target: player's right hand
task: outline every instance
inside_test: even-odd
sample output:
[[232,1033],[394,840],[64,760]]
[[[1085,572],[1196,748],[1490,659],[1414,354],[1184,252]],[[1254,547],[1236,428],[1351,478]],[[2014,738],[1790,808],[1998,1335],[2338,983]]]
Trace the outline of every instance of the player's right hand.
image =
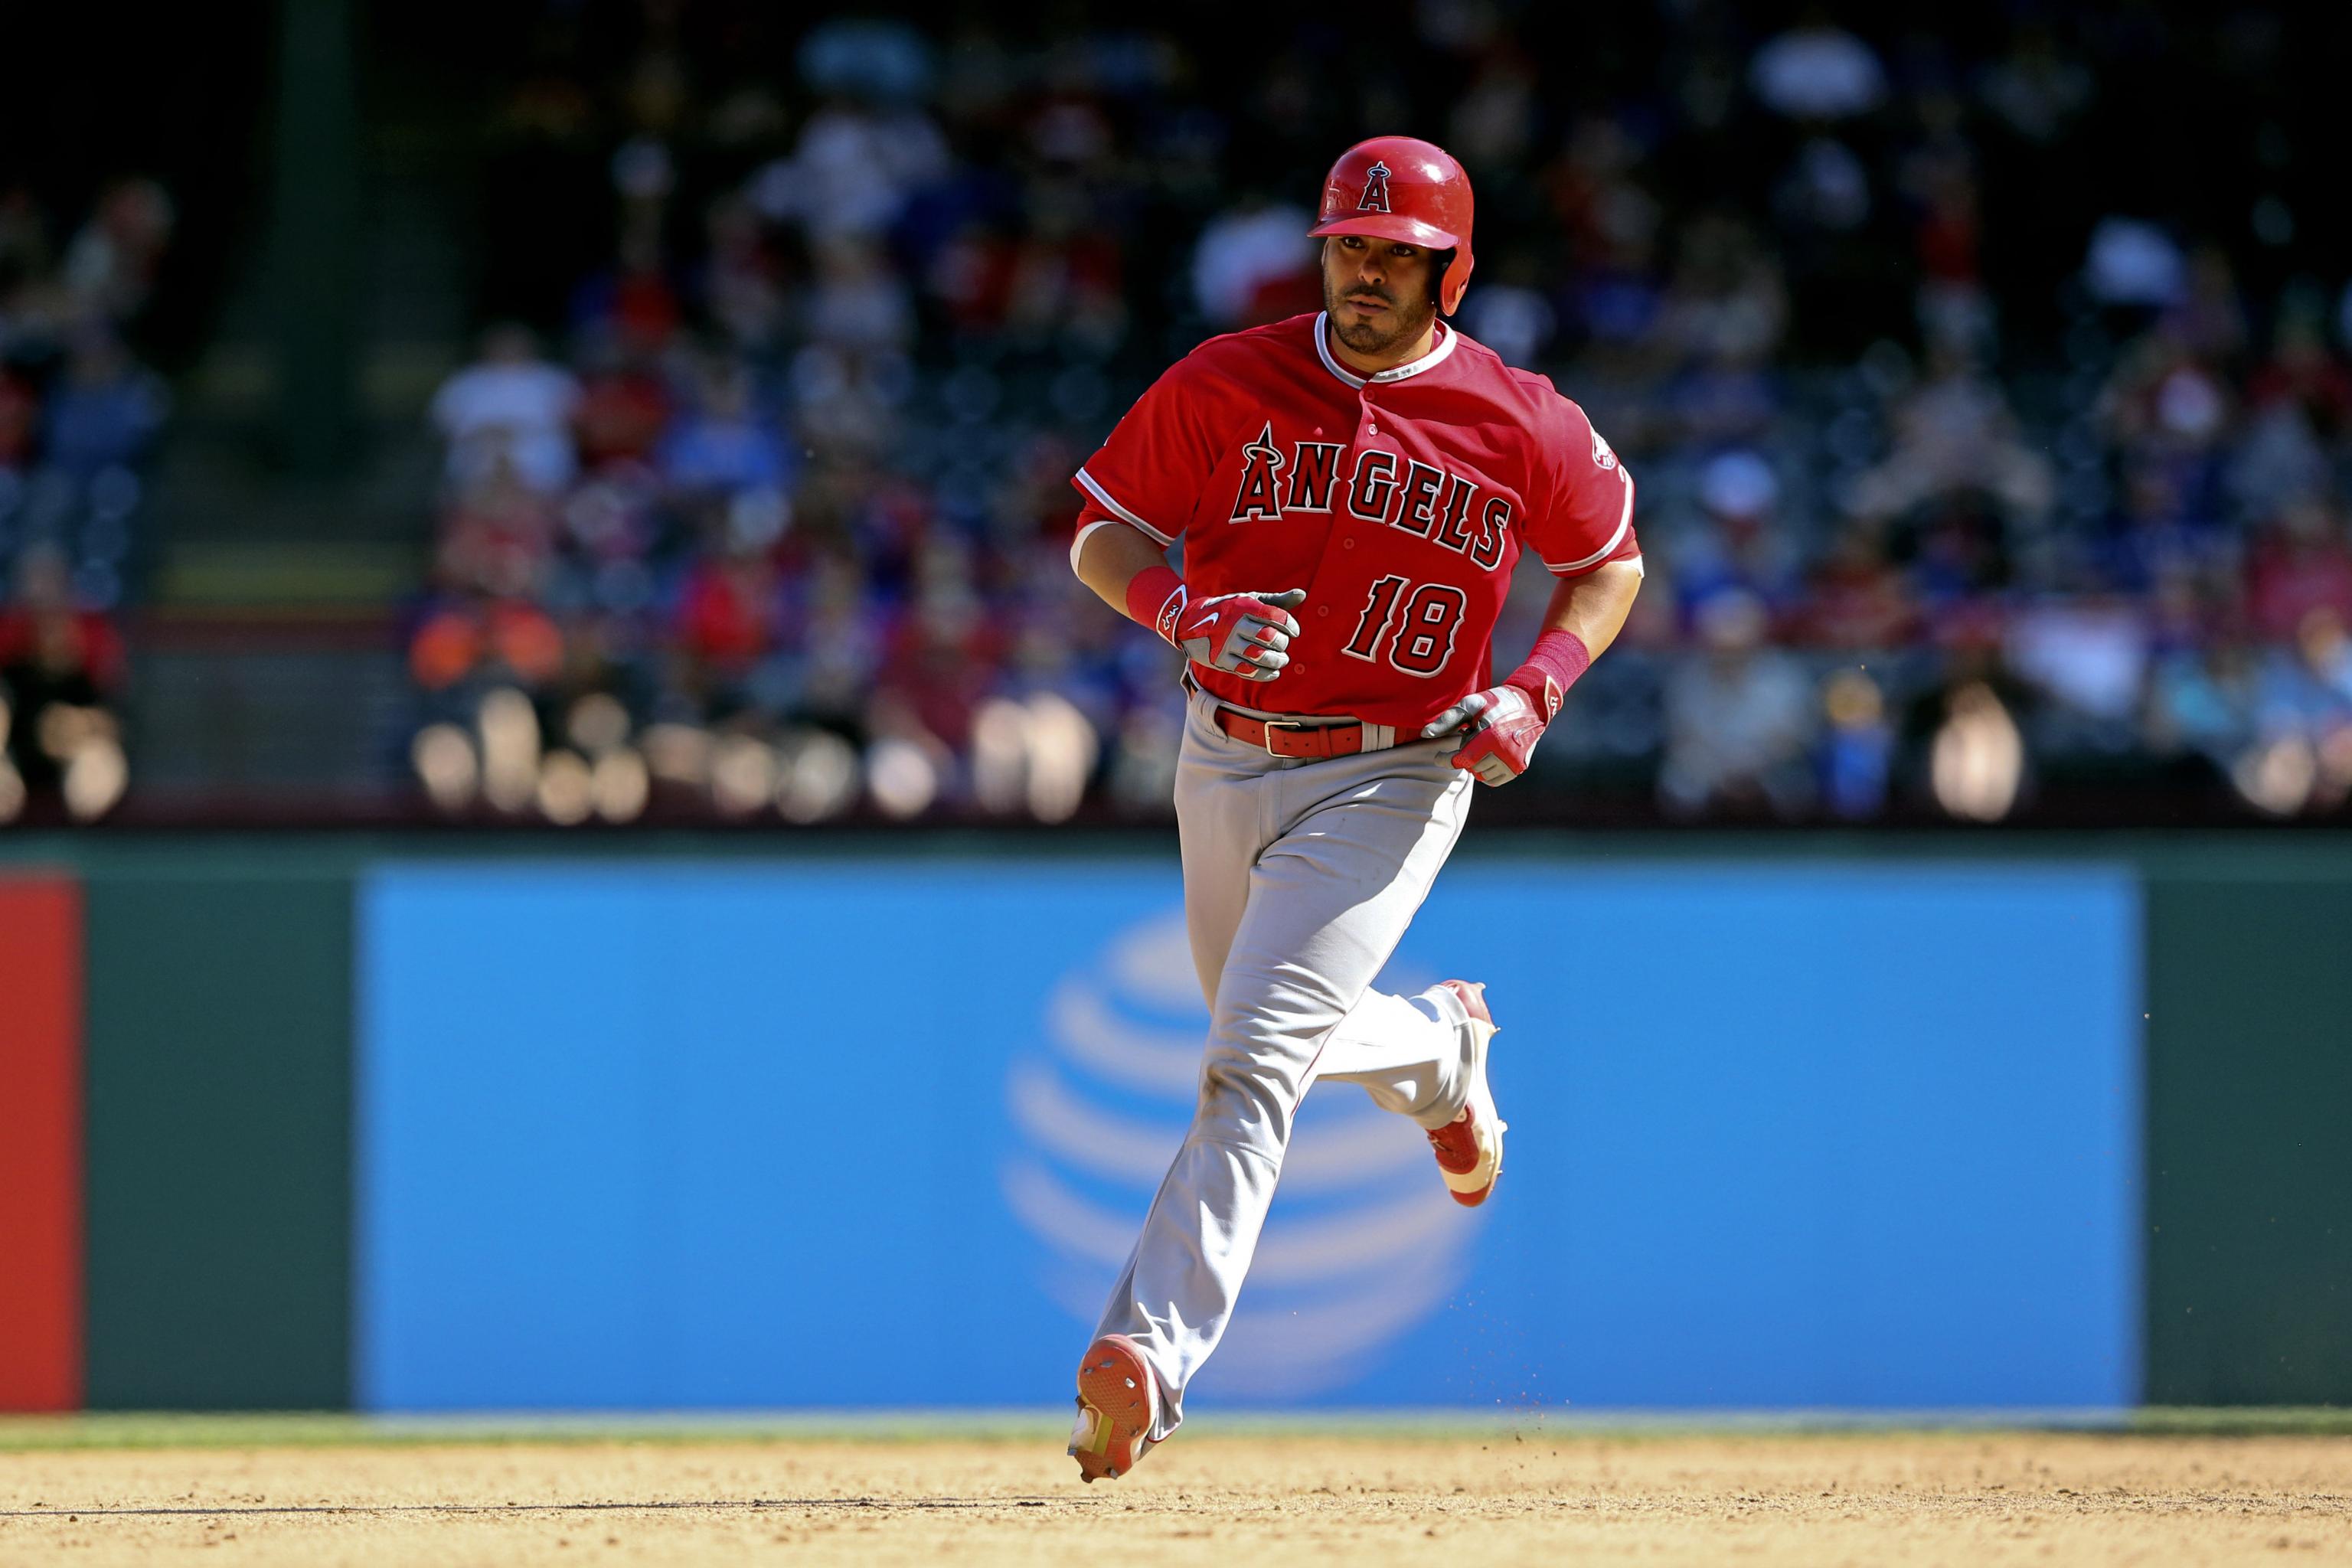
[[[1507,681],[1503,685],[1470,695],[1433,720],[1421,732],[1425,741],[1456,733],[1465,736],[1465,744],[1448,760],[1487,784],[1499,787],[1526,772],[1533,751],[1549,720],[1526,689]],[[1550,706],[1557,711],[1555,696]]]
[[1301,627],[1287,612],[1302,604],[1307,595],[1303,588],[1275,594],[1233,593],[1188,603],[1179,613],[1171,640],[1195,663],[1252,681],[1273,680],[1289,661],[1286,650]]

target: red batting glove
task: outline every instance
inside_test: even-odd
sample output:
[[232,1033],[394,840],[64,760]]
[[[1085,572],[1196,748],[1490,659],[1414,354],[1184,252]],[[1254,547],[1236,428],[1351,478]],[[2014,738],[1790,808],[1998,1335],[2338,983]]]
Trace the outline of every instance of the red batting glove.
[[1539,637],[1528,658],[1500,685],[1468,696],[1424,726],[1421,735],[1425,740],[1468,729],[1468,742],[1448,760],[1490,786],[1505,784],[1526,772],[1535,747],[1563,700],[1567,689],[1591,662],[1584,643],[1570,632],[1548,631]]
[[1547,725],[1525,689],[1507,683],[1467,696],[1423,728],[1423,738],[1431,739],[1472,726],[1466,743],[1449,759],[1453,764],[1474,773],[1480,781],[1493,786],[1506,784],[1523,773]]
[[1197,664],[1254,681],[1273,680],[1289,661],[1286,649],[1301,629],[1287,611],[1304,602],[1306,590],[1296,589],[1278,594],[1229,594],[1195,601],[1173,570],[1161,566],[1140,573],[1127,591],[1129,616],[1152,628]]

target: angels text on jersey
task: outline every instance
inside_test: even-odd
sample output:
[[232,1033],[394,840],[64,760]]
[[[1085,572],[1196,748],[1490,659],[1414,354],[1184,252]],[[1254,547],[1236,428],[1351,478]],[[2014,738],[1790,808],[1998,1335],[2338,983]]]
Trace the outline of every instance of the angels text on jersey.
[[1287,513],[1330,514],[1339,506],[1361,521],[1387,524],[1463,554],[1484,571],[1499,566],[1514,513],[1511,497],[1498,493],[1483,496],[1477,481],[1380,447],[1361,447],[1342,472],[1345,443],[1299,439],[1286,453],[1275,439],[1270,420],[1242,448],[1244,467],[1229,517],[1232,523],[1280,520]]

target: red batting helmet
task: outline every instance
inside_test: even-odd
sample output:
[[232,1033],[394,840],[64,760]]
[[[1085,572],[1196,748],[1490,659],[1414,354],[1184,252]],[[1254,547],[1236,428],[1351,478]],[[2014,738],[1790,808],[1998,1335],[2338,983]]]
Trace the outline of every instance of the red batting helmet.
[[1433,144],[1411,137],[1383,136],[1362,141],[1341,155],[1327,176],[1313,237],[1352,235],[1383,238],[1453,254],[1439,286],[1439,304],[1447,316],[1457,309],[1474,266],[1472,248],[1473,196],[1467,174],[1456,160]]

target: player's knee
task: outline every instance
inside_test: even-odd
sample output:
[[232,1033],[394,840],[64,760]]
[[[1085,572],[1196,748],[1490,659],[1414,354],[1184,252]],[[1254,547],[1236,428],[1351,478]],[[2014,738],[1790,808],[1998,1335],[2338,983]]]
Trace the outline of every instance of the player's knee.
[[1204,1082],[1211,1089],[1253,1097],[1264,1097],[1294,1101],[1304,1092],[1304,1075],[1283,1063],[1241,1054],[1212,1051],[1204,1074]]
[[1261,1149],[1273,1157],[1287,1142],[1291,1123],[1304,1088],[1287,1075],[1261,1064],[1243,1060],[1224,1063],[1212,1061],[1203,1076],[1196,1128],[1212,1130],[1226,1141]]
[[1229,1086],[1235,1093],[1269,1098],[1291,1105],[1304,1093],[1317,1047],[1328,1026],[1320,1023],[1243,1014],[1221,1017],[1213,1030],[1206,1058],[1205,1078],[1213,1085]]

